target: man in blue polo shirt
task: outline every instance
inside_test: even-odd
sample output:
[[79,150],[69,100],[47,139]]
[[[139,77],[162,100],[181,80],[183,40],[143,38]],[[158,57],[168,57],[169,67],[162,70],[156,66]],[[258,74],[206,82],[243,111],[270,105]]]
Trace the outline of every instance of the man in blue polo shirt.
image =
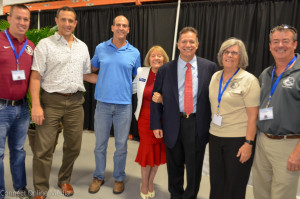
[[123,16],[117,16],[114,20],[111,29],[113,33],[113,38],[98,45],[96,48],[94,56],[91,61],[92,63],[92,71],[96,71],[100,68],[95,91],[95,98],[97,102],[94,119],[95,123],[94,126],[96,139],[95,154],[96,169],[93,175],[93,180],[89,187],[89,193],[97,193],[104,182],[104,174],[106,166],[106,151],[112,122],[114,127],[115,142],[116,150],[114,154],[114,167],[113,176],[115,180],[113,191],[113,193],[118,194],[124,191],[125,168],[127,152],[127,140],[129,132],[132,114],[132,106],[131,102],[132,96],[132,76],[135,76],[137,72],[137,68],[141,66],[140,59],[140,52],[126,40],[126,37],[129,32],[129,23],[127,18]]

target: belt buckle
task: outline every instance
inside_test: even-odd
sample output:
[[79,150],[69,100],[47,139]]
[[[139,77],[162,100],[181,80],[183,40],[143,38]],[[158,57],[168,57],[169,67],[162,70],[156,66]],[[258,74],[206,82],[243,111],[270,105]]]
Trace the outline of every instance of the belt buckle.
[[189,115],[185,113],[185,117],[184,118],[188,119],[189,117]]
[[12,101],[11,105],[14,106],[15,106],[15,100],[12,100]]

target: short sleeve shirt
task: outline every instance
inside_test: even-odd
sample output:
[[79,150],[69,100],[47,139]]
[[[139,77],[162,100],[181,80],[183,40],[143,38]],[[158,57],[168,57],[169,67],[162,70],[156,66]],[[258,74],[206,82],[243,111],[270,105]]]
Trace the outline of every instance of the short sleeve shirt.
[[[258,120],[257,124],[258,130],[267,133],[275,135],[291,135],[295,134],[300,135],[300,118],[299,114],[300,108],[300,56],[297,52],[297,57],[296,61],[292,67],[285,71],[280,80],[272,97],[269,105],[273,110],[273,115],[274,119],[268,120]],[[271,88],[271,76],[274,65],[272,65],[264,70],[260,76],[259,81],[261,85],[261,94],[260,101],[261,103],[260,108],[265,108],[268,102]],[[275,72],[273,81],[273,85],[278,77]]]
[[34,58],[33,62],[32,69],[38,72],[42,77],[41,83],[41,87],[46,91],[50,93],[56,92],[65,93],[74,93],[78,91],[85,91],[83,80],[83,74],[87,74],[91,72],[90,56],[86,44],[81,41],[74,36],[74,41],[72,44],[71,49],[64,37],[60,35],[56,32],[55,34],[47,38],[41,40],[38,44],[34,52]]
[[[19,59],[19,70],[24,70],[25,74],[25,80],[20,80],[14,81],[12,77],[12,71],[17,70],[17,64],[16,57],[4,32],[0,32],[0,99],[16,100],[23,99],[26,95],[28,88],[30,74],[33,57],[34,45],[30,40],[27,40],[27,44],[24,51]],[[16,50],[18,55],[25,43],[26,37],[21,41],[19,41],[10,34],[8,29],[7,31]]]
[[[247,117],[246,107],[255,107],[259,106],[260,88],[259,83],[256,77],[248,72],[242,69],[240,69],[238,73],[234,76],[222,96],[219,111],[219,115],[222,116],[222,122],[221,127],[211,122],[210,133],[216,136],[221,137],[242,137],[246,136],[247,129],[248,115]],[[212,116],[217,113],[218,109],[218,96],[220,79],[222,74],[223,70],[215,73],[212,78],[210,83],[209,90],[209,97],[211,105]],[[222,83],[222,89],[223,89],[226,83]]]
[[96,48],[95,53],[91,61],[92,65],[96,68],[99,68],[99,73],[95,91],[95,99],[102,102],[106,103],[119,104],[131,104],[132,94],[132,76],[135,76],[137,73],[137,68],[141,66],[140,59],[140,54],[138,50],[131,45],[130,46],[128,40],[126,45],[118,49],[115,46],[112,42],[112,39],[111,39],[100,44]]

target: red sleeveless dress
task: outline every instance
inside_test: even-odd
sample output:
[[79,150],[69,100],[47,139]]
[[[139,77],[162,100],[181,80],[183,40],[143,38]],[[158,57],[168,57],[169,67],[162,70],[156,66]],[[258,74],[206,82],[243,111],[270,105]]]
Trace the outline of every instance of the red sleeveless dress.
[[140,138],[140,142],[135,162],[139,163],[142,167],[149,166],[154,167],[155,165],[166,164],[166,150],[164,142],[163,144],[163,139],[159,139],[155,138],[152,130],[150,130],[150,105],[152,98],[152,93],[156,74],[150,69],[149,75],[144,89],[142,105],[138,121],[138,129]]

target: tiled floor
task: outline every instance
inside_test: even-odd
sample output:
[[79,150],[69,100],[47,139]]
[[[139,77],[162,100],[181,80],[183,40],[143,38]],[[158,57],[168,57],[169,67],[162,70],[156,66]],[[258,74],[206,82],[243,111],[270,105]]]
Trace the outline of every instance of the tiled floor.
[[[122,194],[116,195],[112,193],[112,188],[114,181],[112,176],[113,164],[113,154],[115,150],[114,143],[114,138],[110,138],[107,153],[107,166],[105,183],[101,188],[99,192],[95,194],[88,194],[88,186],[92,179],[93,172],[95,167],[94,160],[94,152],[95,138],[93,133],[86,130],[83,134],[83,138],[81,154],[75,163],[71,182],[74,188],[75,194],[70,198],[77,199],[139,199],[140,170],[140,166],[134,162],[139,143],[131,140],[128,141],[128,154],[126,168],[127,177],[125,181],[125,190]],[[54,156],[52,169],[50,179],[50,188],[47,198],[52,199],[66,198],[60,192],[57,186],[57,177],[62,158],[62,152],[63,136],[60,136],[58,144]],[[166,199],[170,198],[167,188],[167,175],[166,166],[164,165],[159,168],[155,181],[156,197],[158,199]],[[24,149],[27,151],[26,164],[28,189],[33,190],[32,177],[32,153],[27,141]],[[12,182],[9,167],[9,150],[6,148],[4,160],[5,170],[5,177],[7,193],[13,194]],[[208,176],[203,175],[199,193],[197,199],[208,199],[210,189]],[[253,199],[252,187],[248,185],[246,199]],[[9,196],[7,199],[17,198]]]

